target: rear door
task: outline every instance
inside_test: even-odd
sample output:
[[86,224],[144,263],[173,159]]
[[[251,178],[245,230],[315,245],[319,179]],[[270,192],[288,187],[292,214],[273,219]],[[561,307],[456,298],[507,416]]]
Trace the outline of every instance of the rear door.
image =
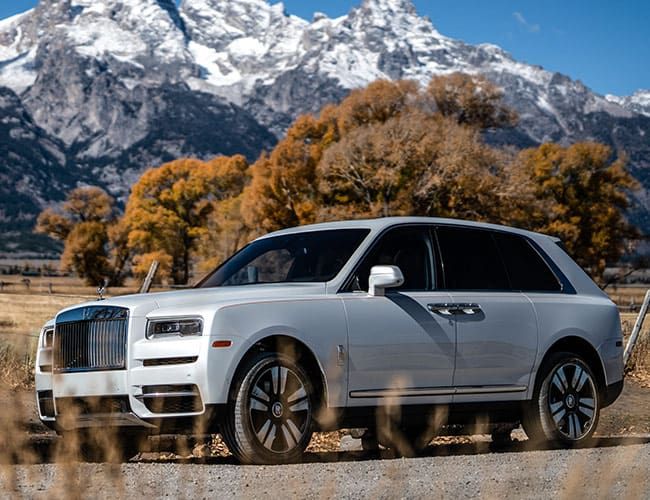
[[445,289],[450,293],[457,327],[457,343],[455,369],[453,383],[456,392],[454,402],[466,402],[488,399],[512,400],[525,397],[537,351],[538,335],[535,311],[531,302],[524,293],[513,289],[493,231],[475,228],[452,226],[438,226],[436,233],[443,266]]

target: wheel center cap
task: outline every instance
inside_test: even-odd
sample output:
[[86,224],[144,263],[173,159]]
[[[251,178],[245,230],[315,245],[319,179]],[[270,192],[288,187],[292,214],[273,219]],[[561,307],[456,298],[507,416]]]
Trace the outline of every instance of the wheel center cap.
[[279,418],[282,416],[283,412],[283,405],[279,402],[277,402],[272,405],[271,410],[274,417]]
[[567,407],[567,408],[572,409],[575,407],[576,403],[576,399],[574,395],[570,394],[566,396],[565,403]]

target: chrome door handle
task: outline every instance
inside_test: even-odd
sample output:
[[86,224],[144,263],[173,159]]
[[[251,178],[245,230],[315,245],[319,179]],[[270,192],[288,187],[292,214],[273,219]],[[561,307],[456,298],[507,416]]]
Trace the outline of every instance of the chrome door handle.
[[456,304],[442,303],[438,303],[434,304],[427,304],[428,310],[432,313],[440,314],[446,316],[453,316],[456,312]]
[[455,305],[457,310],[457,314],[473,315],[481,312],[482,310],[480,305],[475,303],[461,303]]
[[434,304],[428,304],[427,307],[430,312],[446,316],[450,316],[459,314],[472,315],[480,313],[482,310],[480,305],[475,303],[438,303]]

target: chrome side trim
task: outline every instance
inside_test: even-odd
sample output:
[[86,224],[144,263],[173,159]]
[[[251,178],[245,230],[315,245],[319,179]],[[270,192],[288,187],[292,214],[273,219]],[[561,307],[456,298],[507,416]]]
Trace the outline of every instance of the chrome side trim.
[[527,386],[479,386],[475,387],[461,387],[439,388],[420,388],[398,389],[362,390],[352,391],[349,393],[351,398],[371,398],[394,397],[415,397],[438,396],[499,393],[506,393],[523,392],[527,390]]
[[370,398],[393,397],[431,396],[454,395],[454,389],[452,388],[437,389],[431,388],[425,388],[421,389],[394,389],[372,390],[366,390],[350,391],[350,398]]
[[460,387],[456,388],[455,394],[461,395],[468,394],[500,393],[524,392],[529,388],[526,386],[479,386],[475,387]]
[[175,392],[164,392],[148,393],[140,395],[134,396],[138,399],[163,398],[178,397],[197,397],[200,395],[196,392],[182,391]]

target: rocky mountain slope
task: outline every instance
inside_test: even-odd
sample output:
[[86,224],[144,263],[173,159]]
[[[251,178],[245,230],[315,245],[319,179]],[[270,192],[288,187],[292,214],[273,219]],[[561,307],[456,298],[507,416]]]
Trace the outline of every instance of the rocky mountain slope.
[[[346,15],[334,20],[318,13],[310,22],[285,13],[281,4],[271,5],[264,0],[184,0],[179,9],[173,0],[41,0],[35,9],[0,22],[0,85],[13,104],[7,106],[6,116],[16,118],[24,129],[33,131],[36,145],[14,143],[26,160],[21,190],[27,198],[0,202],[6,227],[23,233],[40,207],[59,198],[69,187],[81,182],[101,184],[121,198],[144,168],[183,155],[203,157],[240,152],[253,159],[263,150],[270,148],[298,113],[316,112],[323,104],[341,99],[349,90],[379,78],[411,78],[425,84],[432,75],[459,71],[484,74],[505,89],[507,102],[520,113],[518,129],[491,135],[494,142],[526,146],[550,140],[566,143],[584,139],[597,139],[629,153],[634,173],[644,185],[631,216],[650,233],[648,190],[650,186],[650,95],[642,92],[626,98],[600,96],[570,77],[519,62],[497,46],[487,44],[475,46],[441,35],[429,20],[418,15],[410,0],[365,0]],[[18,219],[12,206],[24,206]],[[31,152],[44,150],[37,159]]]
[[631,111],[645,115],[650,117],[650,90],[639,90],[632,95],[623,97],[608,95],[605,97],[611,102],[613,102]]

